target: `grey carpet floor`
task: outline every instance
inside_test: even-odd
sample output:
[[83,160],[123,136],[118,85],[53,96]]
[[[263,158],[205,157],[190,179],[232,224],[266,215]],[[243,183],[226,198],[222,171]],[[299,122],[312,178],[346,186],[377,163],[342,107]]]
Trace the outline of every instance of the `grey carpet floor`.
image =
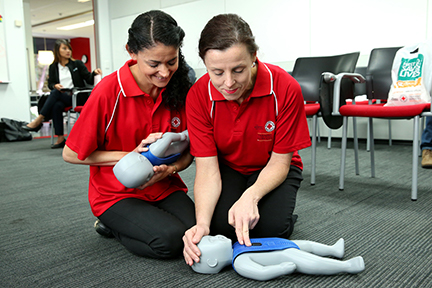
[[[240,277],[233,269],[228,268],[215,275],[203,275],[194,273],[181,259],[157,260],[138,257],[130,253],[115,240],[103,238],[96,233],[92,226],[95,219],[91,213],[87,199],[88,167],[68,164],[62,161],[60,150],[51,150],[49,139],[39,139],[26,142],[0,143],[0,287],[432,287],[432,170],[419,169],[419,186],[418,201],[410,201],[411,173],[411,146],[397,143],[390,147],[385,144],[376,144],[376,178],[370,178],[369,153],[365,151],[364,143],[360,145],[360,175],[354,175],[353,153],[348,153],[345,190],[338,191],[340,151],[338,142],[334,140],[333,147],[329,150],[324,142],[318,144],[316,185],[310,186],[310,148],[300,152],[305,164],[303,182],[298,194],[296,212],[299,216],[292,239],[305,239],[331,244],[343,236],[346,244],[345,259],[359,255],[364,257],[367,269],[359,275],[342,274],[331,276],[304,275],[296,273],[265,282],[256,281]],[[193,184],[195,169],[194,165],[180,173],[190,189],[189,195],[193,198]]]

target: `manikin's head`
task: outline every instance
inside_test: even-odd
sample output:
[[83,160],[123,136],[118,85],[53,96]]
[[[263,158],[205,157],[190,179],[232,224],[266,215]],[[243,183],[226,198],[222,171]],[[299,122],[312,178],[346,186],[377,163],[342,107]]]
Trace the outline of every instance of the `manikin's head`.
[[200,262],[192,264],[192,268],[195,272],[205,274],[216,274],[225,267],[231,264],[232,260],[232,244],[231,240],[221,235],[214,236],[204,236],[198,244],[198,248],[200,249],[201,253]]
[[126,187],[131,188],[135,188],[145,183],[154,175],[153,166],[151,162],[144,156],[139,153],[135,152],[131,152],[125,156],[114,166],[113,171],[117,179]]

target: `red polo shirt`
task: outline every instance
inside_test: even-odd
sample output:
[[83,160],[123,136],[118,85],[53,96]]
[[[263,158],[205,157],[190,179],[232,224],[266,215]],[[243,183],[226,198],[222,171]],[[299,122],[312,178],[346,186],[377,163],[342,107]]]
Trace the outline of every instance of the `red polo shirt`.
[[[185,111],[169,111],[162,102],[162,94],[154,102],[150,96],[142,92],[135,81],[129,67],[135,64],[135,61],[130,60],[117,71],[103,78],[101,82],[94,88],[67,140],[67,145],[78,154],[78,159],[85,160],[94,150],[111,151],[133,151],[141,141],[154,132],[180,132],[186,130],[186,116]],[[90,205],[95,216],[98,216],[118,201],[127,198],[137,198],[152,202],[163,199],[173,192],[179,190],[187,192],[186,186],[177,174],[166,178],[143,190],[126,188],[116,178],[113,172],[113,166],[90,166],[89,195]]]
[[241,105],[234,101],[228,101],[212,84],[208,74],[201,77],[189,91],[186,108],[188,119],[188,130],[191,142],[191,154],[198,157],[218,156],[223,163],[244,174],[248,174],[261,169],[267,164],[272,151],[282,154],[294,152],[291,164],[303,169],[301,158],[297,151],[311,145],[301,89],[296,80],[278,66],[263,63],[258,61],[258,68],[256,82],[252,92],[248,98],[243,101]]

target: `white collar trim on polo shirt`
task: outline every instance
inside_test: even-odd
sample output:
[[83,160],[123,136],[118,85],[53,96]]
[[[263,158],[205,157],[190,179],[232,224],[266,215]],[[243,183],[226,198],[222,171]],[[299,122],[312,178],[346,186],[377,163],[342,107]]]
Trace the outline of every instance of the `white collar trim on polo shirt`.
[[124,89],[121,82],[120,77],[120,69],[118,69],[117,72],[117,76],[119,85],[122,93],[125,98],[126,96],[126,95],[124,91]]
[[272,94],[274,97],[275,101],[276,117],[278,116],[278,103],[276,95],[273,89],[273,76],[271,71],[265,63],[261,62],[260,63],[264,65],[264,66],[268,71],[270,76],[270,80],[271,86],[269,95],[270,94]]
[[112,122],[115,114],[116,108],[118,104],[121,93],[125,98],[126,96],[126,95],[124,91],[123,87],[120,80],[120,75],[119,71],[120,69],[117,70],[117,75],[118,81],[120,88],[120,90],[117,96],[116,102],[114,107],[112,113],[110,120],[105,130],[105,135]]
[[211,79],[209,79],[208,86],[208,88],[210,100],[212,103],[211,109],[210,112],[210,117],[212,118],[215,102],[213,99],[211,92]]

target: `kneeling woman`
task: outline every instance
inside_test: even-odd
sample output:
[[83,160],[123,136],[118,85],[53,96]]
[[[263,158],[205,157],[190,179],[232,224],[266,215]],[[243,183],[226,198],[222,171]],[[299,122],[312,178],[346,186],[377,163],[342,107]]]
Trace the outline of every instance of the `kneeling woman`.
[[236,14],[217,15],[208,22],[201,34],[199,42],[199,55],[203,60],[208,72],[195,83],[188,94],[186,107],[192,155],[196,156],[196,174],[194,190],[197,224],[185,233],[185,260],[189,265],[199,261],[200,251],[196,245],[203,236],[221,234],[240,244],[251,245],[250,238],[275,237],[288,238],[292,233],[295,221],[293,217],[297,191],[302,180],[302,162],[297,150],[311,146],[300,85],[285,71],[279,67],[259,61],[257,57],[257,46],[248,24]]
[[188,79],[188,70],[180,49],[185,34],[172,17],[162,11],[150,11],[137,17],[128,31],[129,36],[126,48],[132,59],[117,71],[103,78],[93,91],[71,133],[63,152],[63,158],[70,163],[90,165],[89,201],[94,215],[99,218],[95,224],[96,231],[107,236],[113,235],[129,250],[138,255],[155,258],[170,258],[180,256],[183,247],[182,236],[195,222],[193,201],[186,194],[187,188],[177,173],[190,165],[192,157],[187,149],[174,164],[154,166],[155,175],[147,183],[135,189],[125,187],[115,178],[113,167],[119,160],[131,151],[141,152],[146,150],[145,146],[159,139],[164,132],[180,132],[186,130],[185,103],[186,95],[191,85]]

